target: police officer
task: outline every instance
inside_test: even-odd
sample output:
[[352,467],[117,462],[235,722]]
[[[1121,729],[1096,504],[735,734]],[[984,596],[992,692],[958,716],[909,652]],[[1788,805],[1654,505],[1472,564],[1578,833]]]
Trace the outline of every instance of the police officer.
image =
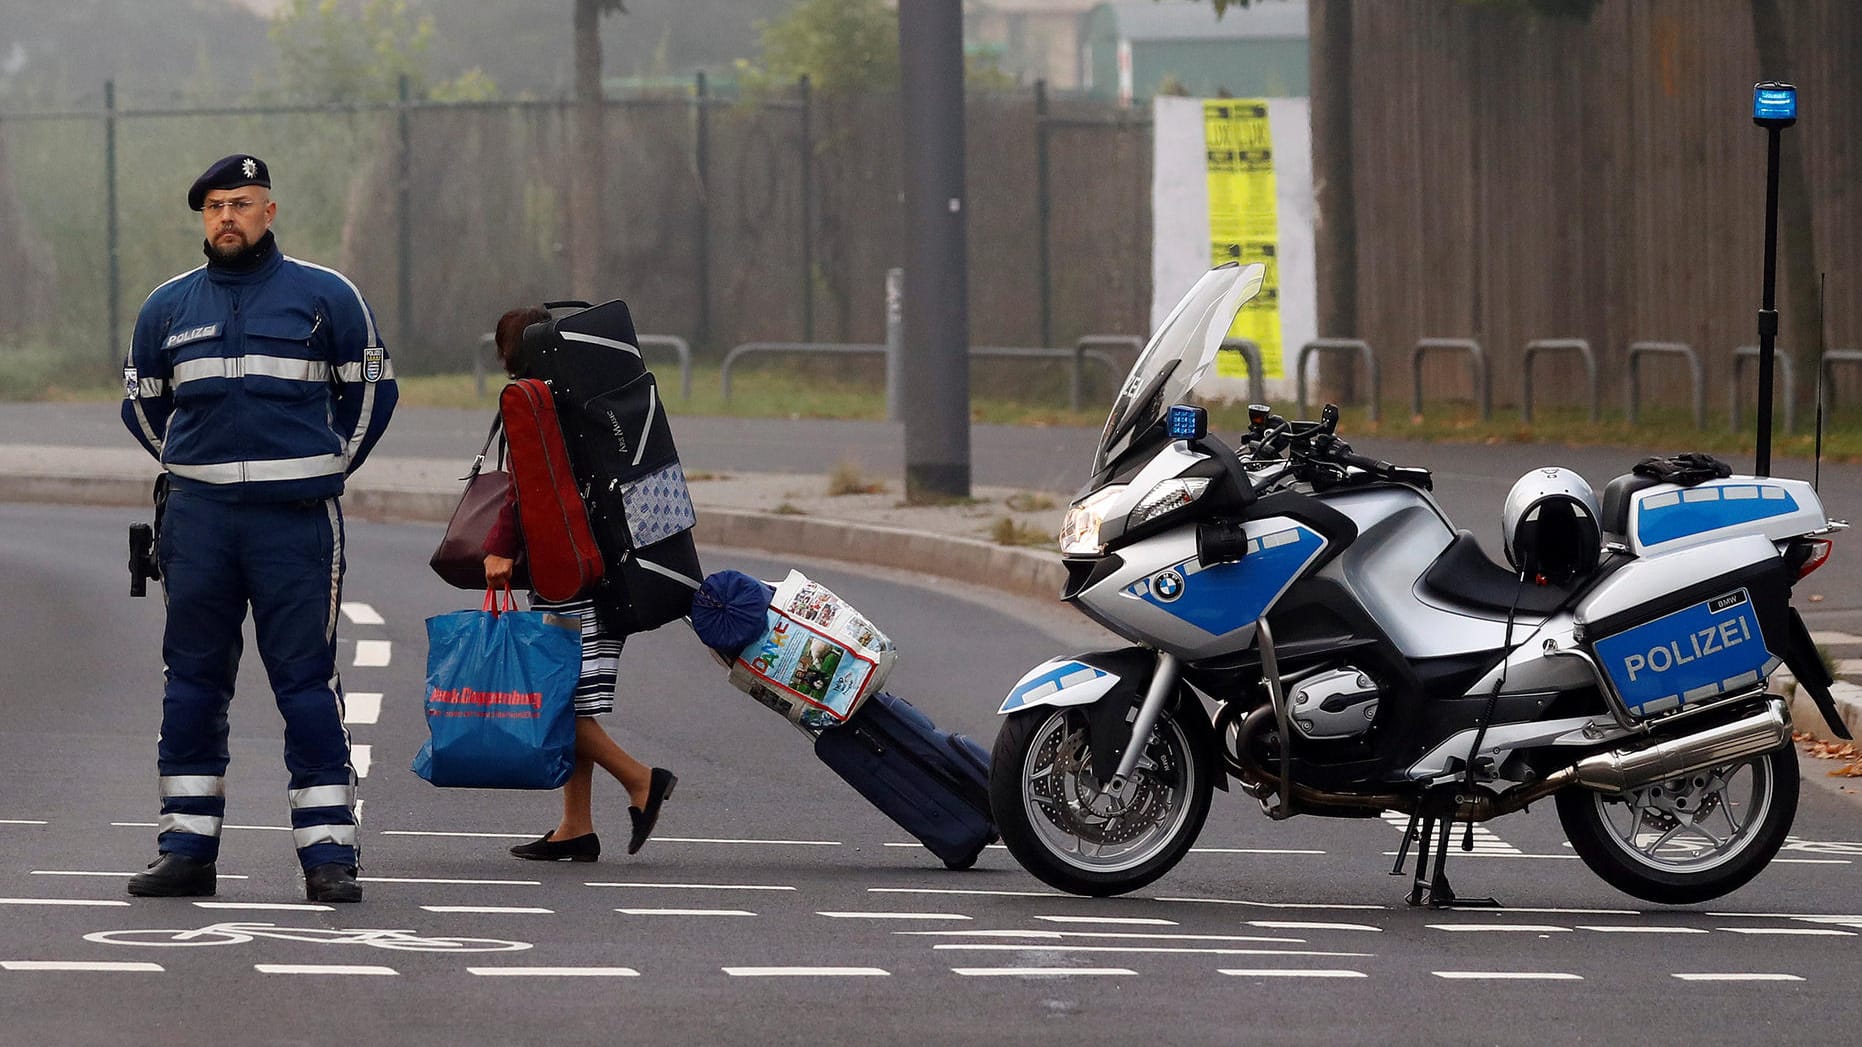
[[358,902],[355,781],[335,659],[335,633],[344,565],[344,526],[338,496],[383,433],[398,397],[393,373],[371,311],[354,284],[336,270],[282,255],[270,229],[276,212],[267,165],[256,157],[236,154],[212,164],[188,190],[189,207],[203,216],[206,264],[157,286],[139,311],[125,373],[124,424],[163,465],[169,486],[155,550],[168,606],[162,649],[166,680],[158,754],[160,813],[157,859],[128,882],[131,896],[214,895],[228,753],[227,714],[242,646],[242,622],[250,605],[260,655],[284,721],[292,831],[309,901]]

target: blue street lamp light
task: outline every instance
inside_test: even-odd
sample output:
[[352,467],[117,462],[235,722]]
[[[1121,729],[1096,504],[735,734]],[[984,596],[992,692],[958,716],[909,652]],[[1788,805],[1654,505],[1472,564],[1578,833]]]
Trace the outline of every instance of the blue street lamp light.
[[1753,121],[1768,132],[1768,148],[1762,302],[1759,318],[1759,377],[1755,473],[1760,476],[1769,476],[1770,468],[1774,358],[1778,319],[1775,302],[1779,160],[1781,131],[1795,123],[1797,115],[1797,91],[1794,85],[1768,81],[1754,85]]

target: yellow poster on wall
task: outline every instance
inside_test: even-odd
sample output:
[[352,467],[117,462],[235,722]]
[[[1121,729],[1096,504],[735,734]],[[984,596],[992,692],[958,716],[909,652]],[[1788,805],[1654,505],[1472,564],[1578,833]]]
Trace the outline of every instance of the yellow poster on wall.
[[[1259,347],[1265,378],[1285,378],[1279,307],[1278,222],[1273,152],[1266,101],[1255,99],[1216,99],[1203,101],[1207,188],[1212,266],[1234,261],[1246,265],[1257,261],[1266,264],[1265,282],[1259,294],[1243,306],[1229,332],[1231,338],[1250,340]],[[1247,368],[1239,353],[1225,352],[1218,355],[1216,374],[1228,377],[1246,377]]]

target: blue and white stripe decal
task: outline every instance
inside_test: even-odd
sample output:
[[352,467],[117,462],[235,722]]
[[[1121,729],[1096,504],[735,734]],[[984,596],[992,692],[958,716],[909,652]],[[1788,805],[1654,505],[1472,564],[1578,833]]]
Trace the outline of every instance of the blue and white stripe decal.
[[[1238,562],[1204,566],[1194,557],[1127,587],[1125,593],[1218,637],[1255,622],[1325,548],[1327,539],[1311,528],[1297,524],[1250,539],[1248,554]],[[1161,579],[1166,582],[1162,590],[1154,583]]]
[[1691,536],[1797,512],[1798,502],[1782,487],[1770,484],[1729,484],[1696,487],[1645,496],[1639,500],[1637,507],[1637,537],[1642,546],[1653,546]]
[[999,713],[1007,713],[1041,701],[1069,688],[1111,677],[1109,673],[1080,661],[1068,660],[1057,663],[1049,663],[1033,670],[1014,687],[999,709]]

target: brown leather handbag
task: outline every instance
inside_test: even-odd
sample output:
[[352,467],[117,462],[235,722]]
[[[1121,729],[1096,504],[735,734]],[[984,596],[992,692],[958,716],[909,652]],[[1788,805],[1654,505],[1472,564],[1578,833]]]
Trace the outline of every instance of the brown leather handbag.
[[[451,586],[469,590],[483,590],[488,586],[484,570],[485,543],[508,497],[513,479],[504,467],[505,447],[500,439],[495,469],[483,470],[493,440],[501,434],[501,419],[495,419],[484,444],[471,465],[460,500],[447,525],[445,533],[429,561],[436,574]],[[525,556],[520,551],[510,585],[527,589],[530,585]]]

